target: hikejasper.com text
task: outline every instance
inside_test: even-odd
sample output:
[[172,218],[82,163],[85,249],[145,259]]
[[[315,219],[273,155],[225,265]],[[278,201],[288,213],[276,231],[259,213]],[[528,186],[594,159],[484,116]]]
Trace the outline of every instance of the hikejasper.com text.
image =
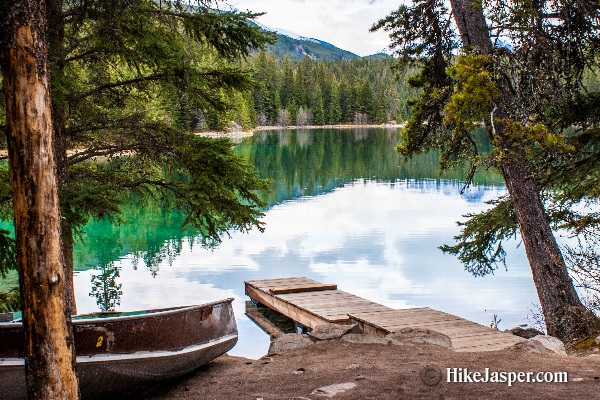
[[568,383],[568,372],[540,372],[490,371],[490,368],[487,368],[483,371],[469,371],[468,368],[446,368],[447,383],[506,383],[509,387],[516,383]]

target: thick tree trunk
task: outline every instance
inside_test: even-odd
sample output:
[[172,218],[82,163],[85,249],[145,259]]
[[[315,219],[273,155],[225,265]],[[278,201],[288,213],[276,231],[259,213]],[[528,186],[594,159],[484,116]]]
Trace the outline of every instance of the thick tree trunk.
[[[532,171],[526,160],[522,145],[506,137],[502,120],[510,117],[511,94],[508,86],[500,81],[498,85],[499,96],[494,116],[500,121],[494,125],[495,140],[503,150],[503,159],[500,166],[515,212],[541,306],[544,316],[548,333],[564,340],[583,335],[587,335],[598,321],[581,303],[569,275],[559,247],[552,232]],[[475,49],[479,54],[492,54],[493,50],[482,7],[472,0],[451,0],[453,15],[458,27],[464,47]]]
[[25,336],[25,356],[28,397],[34,399],[77,399],[78,395],[72,328],[70,316],[65,307],[65,278],[63,267],[60,232],[60,217],[52,140],[51,108],[47,69],[46,17],[45,1],[6,1],[0,8],[0,61],[5,96],[10,177],[14,208],[14,219]]
[[524,158],[515,158],[504,161],[501,168],[516,215],[527,256],[531,267],[534,282],[544,315],[548,334],[564,339],[581,336],[587,336],[594,325],[594,317],[581,303],[570,278],[563,257],[550,228],[548,217],[545,211],[539,195],[539,191]]
[[[63,0],[47,0],[48,19],[49,23],[48,34],[48,50],[51,67],[50,79],[54,87],[61,88],[66,79],[64,69],[65,65]],[[69,177],[67,159],[67,139],[65,133],[65,94],[62,89],[54,91],[52,95],[53,139],[55,159],[59,189],[68,184]],[[74,291],[73,272],[74,274],[73,251],[74,243],[71,222],[63,219],[61,226],[62,248],[65,275],[66,299],[67,307],[72,316],[77,314],[76,301]],[[63,203],[63,207],[69,205]]]

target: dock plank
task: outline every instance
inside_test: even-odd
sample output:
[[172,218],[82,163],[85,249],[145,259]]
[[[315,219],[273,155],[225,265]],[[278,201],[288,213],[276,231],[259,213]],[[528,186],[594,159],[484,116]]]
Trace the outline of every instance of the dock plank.
[[333,290],[337,289],[337,284],[307,284],[305,285],[300,285],[286,286],[274,288],[269,289],[269,292],[275,295],[287,294],[294,293],[302,293],[322,291]]
[[404,328],[420,328],[439,332],[450,337],[455,351],[492,351],[507,348],[523,340],[511,334],[501,332],[454,315],[426,307],[406,309],[393,309],[338,289],[335,284],[324,284],[305,277],[271,279],[246,281],[246,294],[255,300],[277,311],[310,328],[325,323],[337,323],[344,324],[357,323],[364,333],[381,337]]

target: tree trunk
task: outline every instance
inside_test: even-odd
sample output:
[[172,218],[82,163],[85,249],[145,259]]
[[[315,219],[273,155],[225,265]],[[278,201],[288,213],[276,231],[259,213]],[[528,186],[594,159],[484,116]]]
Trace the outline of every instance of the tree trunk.
[[25,359],[28,397],[34,399],[77,399],[78,395],[72,327],[70,316],[65,307],[65,279],[61,249],[60,218],[52,140],[51,107],[47,68],[46,16],[45,1],[6,1],[0,8],[0,63],[2,69],[5,98],[10,177],[14,211],[14,219],[25,338]]
[[581,303],[575,290],[565,264],[563,257],[552,232],[534,179],[524,159],[515,157],[502,163],[501,168],[517,218],[521,235],[532,272],[534,282],[544,315],[548,334],[563,339],[590,335],[594,317]]
[[[590,333],[597,320],[590,311],[586,309],[580,301],[567,270],[563,257],[551,229],[531,168],[526,159],[522,146],[506,136],[502,120],[510,119],[509,105],[513,103],[508,85],[497,81],[499,95],[497,102],[497,108],[494,115],[499,121],[494,127],[495,140],[503,150],[503,159],[500,166],[517,218],[518,223],[546,324],[548,334],[552,335],[564,340]],[[451,0],[452,10],[464,47],[473,48],[480,54],[492,55],[493,49],[482,7],[472,0]]]
[[[65,133],[65,94],[62,88],[66,79],[64,70],[65,64],[63,0],[47,0],[47,9],[49,25],[48,30],[48,51],[51,68],[50,73],[50,79],[54,88],[61,88],[52,92],[53,137],[55,160],[58,181],[59,193],[61,188],[68,184],[69,177],[67,159],[67,139]],[[63,219],[61,226],[62,249],[65,275],[66,297],[67,307],[71,315],[77,314],[73,277],[74,272],[73,253],[74,244],[72,226],[69,220]],[[64,200],[62,207],[69,207]]]

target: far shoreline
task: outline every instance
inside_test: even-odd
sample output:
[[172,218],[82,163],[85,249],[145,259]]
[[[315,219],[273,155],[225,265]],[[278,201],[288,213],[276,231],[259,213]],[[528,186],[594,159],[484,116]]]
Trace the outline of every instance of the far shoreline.
[[215,138],[240,138],[251,137],[257,132],[264,131],[287,130],[316,129],[363,129],[372,128],[395,129],[403,128],[406,123],[385,123],[383,124],[345,124],[323,125],[305,125],[299,126],[295,125],[283,126],[272,125],[266,126],[258,126],[248,131],[215,131],[199,132],[195,135],[206,137]]

